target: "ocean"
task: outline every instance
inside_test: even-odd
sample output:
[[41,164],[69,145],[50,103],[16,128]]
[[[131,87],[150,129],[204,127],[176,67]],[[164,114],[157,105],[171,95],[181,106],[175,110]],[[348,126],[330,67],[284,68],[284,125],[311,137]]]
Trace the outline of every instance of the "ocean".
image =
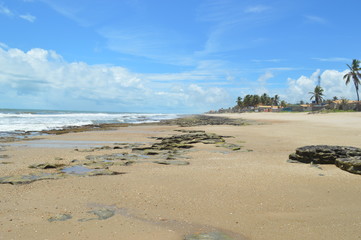
[[124,113],[102,112],[69,111],[43,110],[13,109],[0,109],[0,136],[8,136],[14,134],[19,134],[27,132],[36,132],[44,130],[61,129],[67,127],[88,125],[91,124],[118,123],[142,123],[157,122],[161,120],[172,119],[179,117],[179,114],[156,114],[134,113]]

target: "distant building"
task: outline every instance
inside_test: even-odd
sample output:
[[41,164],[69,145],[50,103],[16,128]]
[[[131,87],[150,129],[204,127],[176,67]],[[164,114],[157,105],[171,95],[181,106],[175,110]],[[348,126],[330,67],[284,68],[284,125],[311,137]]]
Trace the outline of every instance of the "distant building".
[[256,109],[260,112],[278,112],[282,109],[281,108],[277,106],[265,105],[258,105]]

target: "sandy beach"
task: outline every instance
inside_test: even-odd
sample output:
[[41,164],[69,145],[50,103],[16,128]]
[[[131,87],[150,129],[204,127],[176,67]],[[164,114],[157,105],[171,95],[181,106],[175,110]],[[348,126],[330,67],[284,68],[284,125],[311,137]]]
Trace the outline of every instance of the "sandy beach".
[[[54,180],[35,181],[27,184],[0,184],[0,239],[112,239],[141,240],[146,239],[169,240],[181,240],[191,234],[220,232],[234,239],[274,240],[321,239],[361,239],[361,175],[351,174],[332,165],[313,166],[309,164],[287,163],[288,157],[298,147],[323,144],[361,147],[361,113],[340,113],[318,114],[296,113],[246,113],[242,114],[224,114],[216,116],[248,119],[257,123],[243,126],[222,125],[189,127],[146,125],[122,127],[114,130],[86,132],[44,136],[39,140],[2,143],[0,177],[26,175],[37,173],[54,173],[57,169],[37,169],[27,167],[32,164],[48,163],[70,165],[84,160],[88,156],[100,156],[116,154],[127,156],[132,153],[130,148],[114,147],[132,145],[147,146],[160,141],[156,137],[170,137],[200,130],[220,136],[233,136],[224,138],[227,143],[241,146],[240,151],[212,144],[195,143],[192,148],[184,150],[178,157],[190,165],[169,165],[153,163],[155,156],[137,157],[133,164],[115,165],[107,169],[122,174],[83,177],[79,176],[70,176]],[[182,132],[174,130],[187,130]]]

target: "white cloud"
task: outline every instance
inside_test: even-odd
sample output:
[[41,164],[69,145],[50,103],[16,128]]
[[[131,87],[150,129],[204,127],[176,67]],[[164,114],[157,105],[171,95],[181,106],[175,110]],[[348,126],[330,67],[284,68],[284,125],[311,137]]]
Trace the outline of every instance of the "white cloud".
[[332,99],[335,95],[339,98],[344,97],[350,99],[356,99],[356,93],[353,84],[345,85],[345,80],[344,82],[343,77],[348,71],[346,70],[341,72],[334,70],[326,70],[321,73],[319,69],[310,76],[311,77],[302,76],[297,79],[288,79],[288,88],[286,91],[286,97],[285,95],[287,101],[293,103],[299,102],[300,100],[309,101],[311,95],[308,93],[313,91],[318,82],[318,76],[322,77],[321,78],[321,86],[324,90],[324,99]]
[[30,14],[27,14],[23,15],[19,15],[19,17],[30,22],[34,22],[36,19],[36,17]]
[[352,59],[337,57],[333,57],[331,58],[314,58],[312,59],[317,60],[323,62],[351,62],[352,60]]
[[12,48],[8,49],[0,48],[0,101],[3,107],[14,107],[68,109],[130,111],[158,111],[181,112],[202,112],[214,108],[224,106],[229,99],[228,93],[224,90],[219,88],[205,87],[194,84],[185,84],[179,85],[169,81],[160,84],[153,81],[145,75],[133,73],[120,66],[96,65],[91,65],[81,62],[67,62],[58,54],[54,51],[42,49],[32,49],[26,52]]
[[0,48],[7,49],[9,48],[8,45],[7,45],[4,43],[0,42]]
[[30,14],[18,14],[18,13],[11,10],[2,4],[0,2],[0,14],[4,15],[8,17],[14,17],[23,19],[32,23],[33,22],[36,20],[36,17]]
[[14,14],[10,9],[6,7],[1,4],[0,5],[0,14],[2,14],[8,16],[13,16]]
[[258,78],[258,82],[262,85],[265,85],[266,84],[268,79],[272,78],[275,76],[270,72],[268,71],[266,72]]
[[259,77],[257,81],[259,85],[257,89],[256,90],[257,94],[267,93],[268,92],[267,87],[267,81],[272,78],[274,77],[273,73],[269,71],[267,71]]

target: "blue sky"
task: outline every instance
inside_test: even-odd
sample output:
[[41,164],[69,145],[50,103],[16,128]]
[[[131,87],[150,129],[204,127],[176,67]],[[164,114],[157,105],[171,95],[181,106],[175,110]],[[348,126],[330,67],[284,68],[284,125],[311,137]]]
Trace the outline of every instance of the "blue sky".
[[313,90],[320,75],[326,98],[335,96],[356,99],[355,87],[345,85],[342,77],[347,71],[346,64],[359,57],[360,49],[358,25],[358,19],[361,2],[357,0],[333,1],[317,0],[292,1],[288,0],[258,1],[236,0],[67,0],[0,0],[0,108],[28,108],[135,112],[194,113],[233,106],[237,97],[252,94],[280,95],[283,100],[290,102],[309,101],[309,92]]

